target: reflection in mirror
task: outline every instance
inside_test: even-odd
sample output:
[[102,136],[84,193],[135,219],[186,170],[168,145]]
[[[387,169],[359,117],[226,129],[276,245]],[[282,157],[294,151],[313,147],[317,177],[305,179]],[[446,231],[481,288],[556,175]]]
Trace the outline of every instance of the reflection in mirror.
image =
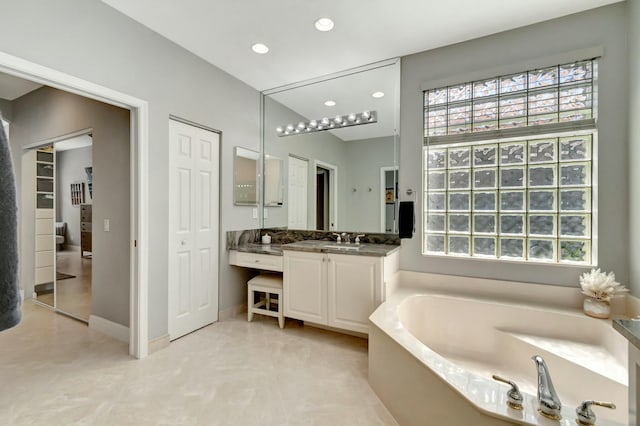
[[260,154],[255,151],[240,147],[235,147],[234,164],[234,205],[258,205],[258,169]]
[[284,163],[282,159],[271,155],[265,155],[264,162],[264,206],[282,206],[284,202],[283,173],[284,167]]
[[[374,233],[397,233],[396,219],[397,209],[398,143],[396,131],[398,127],[400,63],[397,59],[339,75],[263,92],[264,207],[263,227],[286,227],[290,229],[356,231]],[[280,174],[269,177],[270,168],[279,169]],[[279,163],[271,164],[270,158],[277,158]],[[269,208],[282,205],[286,208]]]

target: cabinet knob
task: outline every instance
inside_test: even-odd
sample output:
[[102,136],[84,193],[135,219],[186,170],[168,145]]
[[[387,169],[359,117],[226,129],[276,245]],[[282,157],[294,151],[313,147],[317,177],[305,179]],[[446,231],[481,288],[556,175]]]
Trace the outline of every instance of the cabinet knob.
[[181,243],[182,246],[185,246],[186,244],[186,240],[182,240]]

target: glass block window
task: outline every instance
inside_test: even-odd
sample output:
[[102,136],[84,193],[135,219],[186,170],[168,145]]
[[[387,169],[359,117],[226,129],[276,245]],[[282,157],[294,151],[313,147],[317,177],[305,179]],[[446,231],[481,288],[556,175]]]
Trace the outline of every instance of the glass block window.
[[597,65],[595,59],[576,62],[518,73],[446,87],[424,91],[424,136],[450,135],[506,129],[548,124],[587,120],[594,118],[594,84]]
[[430,254],[553,263],[593,264],[592,248],[593,198],[592,157],[596,136],[595,86],[597,65],[594,59],[453,86],[425,91],[425,132],[424,157],[423,254]]

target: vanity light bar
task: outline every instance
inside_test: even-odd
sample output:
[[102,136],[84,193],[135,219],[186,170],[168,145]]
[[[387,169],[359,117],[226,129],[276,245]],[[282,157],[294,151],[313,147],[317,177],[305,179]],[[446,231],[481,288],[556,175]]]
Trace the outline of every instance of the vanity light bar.
[[365,111],[360,113],[353,113],[342,115],[337,115],[331,119],[326,117],[316,120],[302,121],[297,124],[289,124],[277,127],[276,131],[279,137],[292,136],[302,134],[335,129],[360,125],[377,123],[377,111]]

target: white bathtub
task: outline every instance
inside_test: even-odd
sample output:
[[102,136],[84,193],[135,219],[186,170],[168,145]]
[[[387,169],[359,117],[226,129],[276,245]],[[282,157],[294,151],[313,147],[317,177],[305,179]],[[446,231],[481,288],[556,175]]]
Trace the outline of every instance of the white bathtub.
[[[584,315],[578,307],[581,298],[577,289],[553,288],[527,284],[440,276],[429,274],[401,273],[399,287],[371,316],[372,327],[369,337],[369,380],[374,390],[401,425],[500,425],[504,424],[575,425],[575,407],[583,400],[591,399],[615,402],[617,410],[594,407],[600,425],[626,425],[628,416],[627,341],[613,329],[609,321],[590,318]],[[546,419],[538,413],[536,396],[537,376],[532,356],[538,354],[545,359],[556,390],[563,404],[563,419],[559,422]],[[524,411],[511,410],[506,404],[507,386],[491,380],[492,373],[516,381],[525,397]],[[410,286],[402,284],[403,279],[412,282]]]

